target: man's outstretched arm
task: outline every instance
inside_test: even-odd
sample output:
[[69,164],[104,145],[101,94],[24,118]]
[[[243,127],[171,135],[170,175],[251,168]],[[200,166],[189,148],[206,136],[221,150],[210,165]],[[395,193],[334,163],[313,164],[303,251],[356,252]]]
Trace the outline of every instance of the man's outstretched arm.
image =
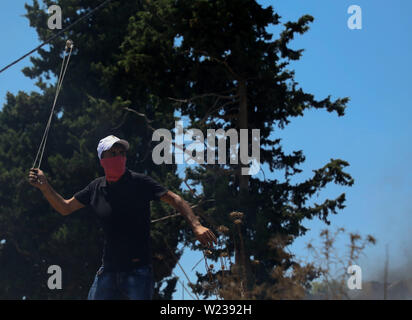
[[213,246],[213,243],[217,244],[217,240],[215,235],[211,230],[207,228],[202,226],[197,216],[193,212],[187,202],[178,195],[170,191],[169,191],[159,199],[169,204],[182,214],[192,228],[197,238],[202,245],[210,247]]
[[79,209],[85,206],[73,197],[68,200],[64,199],[61,195],[56,192],[48,182],[46,177],[43,171],[39,169],[31,168],[29,172],[29,183],[39,189],[43,194],[53,208],[62,215],[68,215],[73,212]]

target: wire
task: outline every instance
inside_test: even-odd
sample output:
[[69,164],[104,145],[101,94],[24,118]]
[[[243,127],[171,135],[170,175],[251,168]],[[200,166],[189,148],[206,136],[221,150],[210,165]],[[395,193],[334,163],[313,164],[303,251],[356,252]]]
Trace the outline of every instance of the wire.
[[63,29],[53,36],[49,38],[44,42],[29,52],[0,70],[0,74],[1,73],[12,66],[25,58],[35,52],[39,49],[53,40],[75,25],[89,16],[113,0],[106,0],[88,13],[81,17],[71,24],[65,28]]

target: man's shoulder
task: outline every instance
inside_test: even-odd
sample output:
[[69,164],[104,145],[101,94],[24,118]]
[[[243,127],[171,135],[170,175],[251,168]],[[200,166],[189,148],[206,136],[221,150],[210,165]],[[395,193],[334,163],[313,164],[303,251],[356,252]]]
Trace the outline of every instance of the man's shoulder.
[[134,180],[139,180],[144,179],[149,176],[142,173],[139,173],[135,171],[128,169],[128,170],[130,173],[131,178]]
[[99,177],[94,179],[90,182],[81,190],[75,193],[75,196],[81,196],[85,194],[88,194],[96,192],[99,188],[98,187],[100,184],[102,180],[103,182],[104,177]]
[[89,183],[89,186],[97,186],[99,185],[104,181],[105,177],[106,176],[102,176],[97,178],[96,178]]
[[130,170],[129,171],[132,178],[131,179],[140,191],[147,195],[152,199],[150,200],[154,200],[161,199],[159,198],[169,191],[150,176],[146,174],[140,173]]
[[131,180],[140,184],[145,185],[153,183],[155,181],[151,176],[147,174],[141,173],[128,169],[130,174]]

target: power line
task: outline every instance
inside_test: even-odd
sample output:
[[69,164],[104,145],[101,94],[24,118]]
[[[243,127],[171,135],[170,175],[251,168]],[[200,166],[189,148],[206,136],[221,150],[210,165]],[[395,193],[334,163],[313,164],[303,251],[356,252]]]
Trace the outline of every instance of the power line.
[[106,0],[98,6],[68,26],[49,38],[44,42],[43,43],[24,55],[18,59],[14,61],[2,69],[0,70],[0,74],[1,73],[12,66],[25,58],[35,52],[39,49],[53,40],[68,30],[72,27],[92,14],[96,11],[100,9],[107,4],[113,0]]

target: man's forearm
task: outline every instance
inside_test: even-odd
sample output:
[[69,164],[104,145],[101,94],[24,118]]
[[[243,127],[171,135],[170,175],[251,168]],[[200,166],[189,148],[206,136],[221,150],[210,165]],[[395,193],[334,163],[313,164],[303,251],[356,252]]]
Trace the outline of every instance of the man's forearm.
[[182,199],[180,200],[178,204],[178,208],[177,208],[179,211],[184,217],[189,224],[193,229],[196,227],[201,226],[200,222],[198,218],[194,213],[190,206],[189,206],[187,202]]
[[54,190],[49,183],[47,183],[40,189],[44,196],[48,201],[53,208],[61,214],[63,215],[67,214],[67,205],[65,199]]

